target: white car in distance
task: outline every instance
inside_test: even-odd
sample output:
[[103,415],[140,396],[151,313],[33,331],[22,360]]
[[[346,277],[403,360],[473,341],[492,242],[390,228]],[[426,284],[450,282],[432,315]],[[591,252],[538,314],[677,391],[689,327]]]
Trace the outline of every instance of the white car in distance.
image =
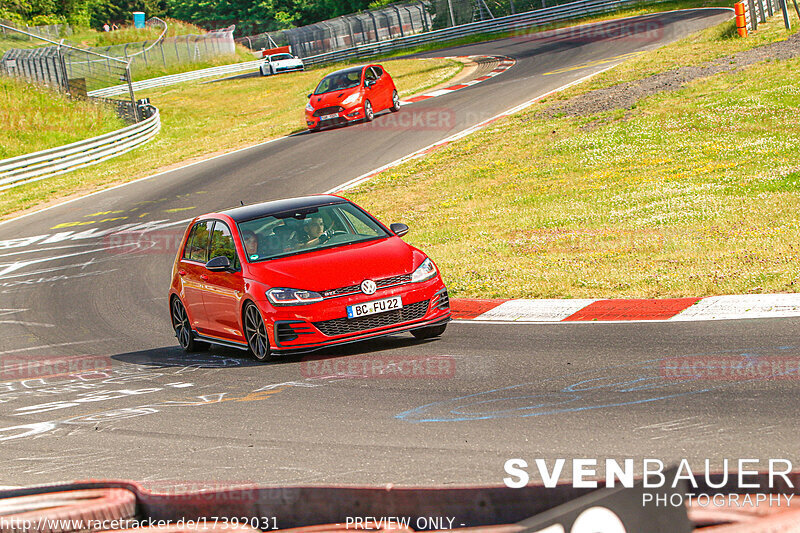
[[288,53],[280,53],[267,56],[264,61],[260,66],[260,71],[262,76],[268,76],[291,71],[300,71],[304,70],[304,65],[301,59]]

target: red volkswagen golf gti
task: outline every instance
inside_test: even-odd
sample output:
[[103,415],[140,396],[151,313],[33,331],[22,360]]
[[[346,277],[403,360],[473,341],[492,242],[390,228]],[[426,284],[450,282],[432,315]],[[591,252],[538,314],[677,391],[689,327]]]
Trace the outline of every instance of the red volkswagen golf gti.
[[309,101],[305,109],[306,123],[309,130],[317,130],[323,127],[341,124],[358,120],[371,121],[376,113],[387,108],[394,112],[400,110],[400,99],[392,78],[380,65],[373,65],[351,67],[331,73],[321,80],[313,93],[308,95]]
[[409,231],[405,224],[392,224],[389,229],[362,209],[340,196],[320,195],[250,205],[197,217],[188,227],[173,267],[169,296],[172,324],[179,342],[186,351],[202,350],[212,343],[248,350],[261,362],[276,355],[311,351],[330,346],[405,331],[421,339],[442,335],[451,317],[447,290],[432,259],[400,238]]

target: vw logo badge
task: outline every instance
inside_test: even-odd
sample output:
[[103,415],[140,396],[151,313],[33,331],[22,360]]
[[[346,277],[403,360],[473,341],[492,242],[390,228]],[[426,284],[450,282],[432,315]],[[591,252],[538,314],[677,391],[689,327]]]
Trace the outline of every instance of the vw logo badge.
[[367,295],[370,295],[376,292],[377,288],[376,284],[373,280],[367,279],[362,282],[360,286],[362,292]]

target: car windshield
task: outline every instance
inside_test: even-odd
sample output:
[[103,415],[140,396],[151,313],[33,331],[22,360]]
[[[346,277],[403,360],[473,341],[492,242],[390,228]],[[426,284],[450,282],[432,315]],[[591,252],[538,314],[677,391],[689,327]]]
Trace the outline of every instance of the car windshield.
[[239,228],[242,241],[249,262],[255,262],[327,248],[382,238],[390,235],[377,221],[350,202],[303,209],[298,212],[291,212],[267,216],[239,223]]
[[270,56],[270,60],[273,61],[279,61],[284,60],[293,59],[293,56],[290,54],[278,54]]
[[335,72],[327,76],[321,81],[315,90],[314,94],[321,94],[337,90],[349,89],[359,85],[361,78],[361,67]]

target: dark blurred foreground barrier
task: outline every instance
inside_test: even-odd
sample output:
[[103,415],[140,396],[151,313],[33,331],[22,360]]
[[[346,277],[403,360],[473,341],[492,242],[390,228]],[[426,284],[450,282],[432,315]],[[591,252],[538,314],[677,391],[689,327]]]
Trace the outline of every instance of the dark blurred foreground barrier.
[[[765,473],[745,478],[752,486],[741,488],[735,475],[694,476],[694,484],[685,478],[672,489],[669,482],[661,488],[646,489],[638,485],[632,488],[577,489],[565,483],[550,488],[534,484],[517,489],[504,487],[396,488],[390,485],[377,487],[330,486],[326,487],[268,487],[251,483],[185,482],[152,488],[130,481],[89,481],[0,491],[0,509],[15,507],[10,499],[51,492],[117,488],[128,490],[136,496],[139,523],[177,523],[216,518],[217,525],[223,520],[249,520],[267,520],[260,529],[302,528],[299,533],[361,529],[379,530],[387,527],[367,527],[354,522],[355,517],[407,517],[412,529],[421,530],[420,524],[436,525],[435,518],[453,517],[453,532],[469,527],[480,528],[469,533],[532,533],[536,532],[605,533],[629,532],[674,533],[693,531],[716,533],[783,531],[792,532],[800,530],[800,506],[791,499],[799,493],[800,471],[772,479]],[[746,495],[776,495],[785,504],[766,506],[740,503]],[[648,496],[670,501],[676,497],[683,502],[678,505],[644,503]],[[721,500],[712,506],[704,505],[702,498],[684,499],[688,493],[707,495],[709,500]],[[6,509],[1,516],[7,523],[16,517]],[[27,512],[28,517],[35,517],[35,512]]]

